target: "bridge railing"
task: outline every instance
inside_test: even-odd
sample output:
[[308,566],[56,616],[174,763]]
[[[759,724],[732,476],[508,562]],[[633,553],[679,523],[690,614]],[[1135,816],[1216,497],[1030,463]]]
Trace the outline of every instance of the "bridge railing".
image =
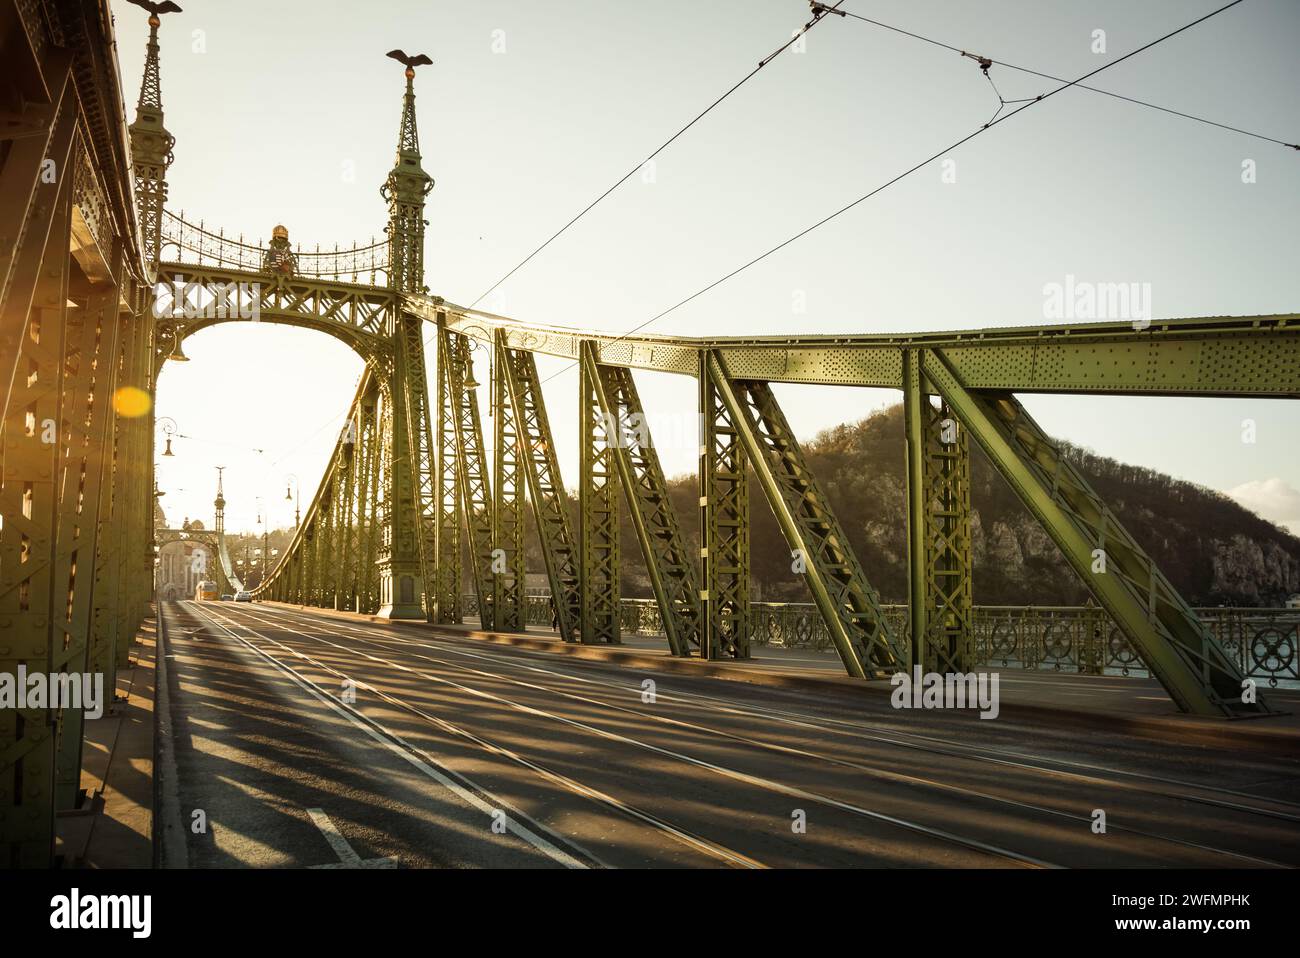
[[[1008,606],[975,606],[973,618],[977,660],[984,667],[1079,673],[1083,674],[1148,677],[1149,671],[1116,624],[1100,608],[1088,606],[1029,607]],[[1300,609],[1270,608],[1200,608],[1195,611],[1246,674],[1271,685],[1300,682]],[[752,645],[821,651],[833,648],[823,620],[812,603],[751,602]],[[622,598],[620,606],[623,634],[651,637],[664,634],[658,607],[653,599]],[[552,616],[549,594],[534,594],[527,597],[527,625],[550,628]],[[900,605],[884,605],[885,616],[898,634],[906,633],[907,607]],[[466,618],[478,617],[477,597],[471,593],[463,597]]]
[[[164,211],[162,222],[162,261],[258,273],[264,271],[268,247],[226,234],[223,229],[208,230],[202,222],[195,224],[170,211]],[[300,245],[293,248],[295,277],[321,279],[383,287],[388,281],[388,240],[372,240],[369,244],[321,249],[318,244],[314,250],[303,250]]]

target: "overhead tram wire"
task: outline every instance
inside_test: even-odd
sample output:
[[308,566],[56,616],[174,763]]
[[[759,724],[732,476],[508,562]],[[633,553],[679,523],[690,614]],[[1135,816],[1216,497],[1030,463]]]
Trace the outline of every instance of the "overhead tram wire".
[[[1063,85],[1043,94],[987,123],[878,186],[851,202],[776,245],[652,317],[614,338],[608,343],[616,343],[642,330],[831,221],[985,132],[1066,89],[1076,86],[1082,81],[1121,63],[1239,4],[1244,0],[1232,1],[1124,55],[1085,74],[1073,81],[1062,81]],[[573,362],[540,381],[544,383],[576,367],[578,363]]]
[[[930,44],[966,57],[970,57],[987,63],[1055,82],[1068,83],[1064,78],[996,59],[977,57],[968,51],[929,37],[846,10],[827,8],[825,12],[853,19]],[[1076,81],[1073,85],[1080,89],[1096,93],[1140,106],[1242,135],[1300,151],[1300,143],[1291,143],[1259,133],[1243,129],[1200,116],[1122,94],[1082,84]],[[814,10],[825,5],[813,4]],[[1012,103],[1021,101],[1004,101],[1004,103]]]
[[814,9],[812,18],[787,41],[762,60],[747,74],[621,177],[473,301],[469,308],[474,308],[500,286],[636,173],[761,71],[767,65],[793,45],[824,17],[828,11],[832,12],[845,1],[839,0],[834,4],[823,9]]

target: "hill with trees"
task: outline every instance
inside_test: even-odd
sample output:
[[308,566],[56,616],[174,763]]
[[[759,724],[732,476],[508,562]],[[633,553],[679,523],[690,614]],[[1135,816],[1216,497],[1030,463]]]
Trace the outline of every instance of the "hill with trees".
[[[1300,590],[1300,539],[1220,493],[1146,468],[1125,464],[1064,443],[1066,453],[1189,602],[1195,606],[1236,605],[1275,607]],[[887,603],[907,600],[903,412],[900,404],[878,412],[861,421],[827,430],[802,445],[810,465],[832,504],[869,579]],[[972,441],[972,521],[974,595],[977,605],[1081,605],[1088,594],[1044,530],[1025,509],[976,444]],[[752,474],[750,481],[753,598],[774,601],[809,601],[803,579],[790,571],[790,551]],[[623,595],[646,597],[651,594],[632,524],[622,511]],[[692,549],[699,547],[697,489],[693,475],[669,481],[672,498]],[[534,540],[530,545],[529,569],[544,569]],[[576,536],[577,501],[572,504]]]

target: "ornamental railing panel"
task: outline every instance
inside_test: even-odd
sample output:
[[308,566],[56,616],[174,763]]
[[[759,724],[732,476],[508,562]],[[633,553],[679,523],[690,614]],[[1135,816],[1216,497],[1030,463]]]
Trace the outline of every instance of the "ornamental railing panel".
[[[1091,675],[1149,677],[1149,671],[1116,624],[1097,606],[1030,607],[975,606],[973,616],[977,661],[982,668],[1062,672]],[[1201,608],[1195,610],[1247,676],[1277,686],[1283,683],[1300,684],[1300,609],[1274,608]],[[831,651],[830,637],[815,606],[810,603],[752,602],[752,644],[766,647]],[[649,637],[664,635],[658,607],[653,599],[623,598],[620,607],[622,634]],[[549,594],[527,595],[527,625],[545,630],[552,627],[553,613]],[[884,605],[883,610],[891,628],[904,635],[907,623],[907,606]],[[477,617],[477,600],[472,594],[465,597],[466,617]]]
[[[170,211],[163,211],[161,258],[162,262],[221,268],[256,273],[276,272],[268,263],[283,261],[283,254],[260,240],[250,242],[242,235],[225,234],[224,229],[210,230],[201,222],[195,224]],[[294,276],[382,287],[388,284],[389,252],[387,239],[375,240],[368,243],[322,249],[318,243],[314,249],[304,249],[300,244],[290,247],[292,267],[290,271]]]

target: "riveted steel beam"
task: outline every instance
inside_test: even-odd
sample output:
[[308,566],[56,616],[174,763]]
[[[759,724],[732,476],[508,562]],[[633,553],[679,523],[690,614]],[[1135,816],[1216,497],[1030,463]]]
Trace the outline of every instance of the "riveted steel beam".
[[[108,460],[111,400],[115,374],[118,290],[113,287],[73,294],[64,364],[69,401],[59,438],[62,448],[63,473],[60,479],[61,551],[67,554],[68,602],[56,608],[55,625],[63,631],[63,654],[53,657],[58,671],[90,674],[97,562],[103,526],[100,519],[101,489],[110,468]],[[65,709],[58,758],[58,801],[61,808],[76,808],[80,802],[84,709]],[[106,684],[105,695],[112,694]]]
[[741,428],[724,396],[731,390],[712,352],[702,350],[698,356],[699,407],[701,422],[699,481],[700,524],[703,541],[700,552],[702,588],[700,595],[702,628],[701,653],[707,659],[750,658],[751,617],[750,608],[750,529],[748,483],[748,455],[740,434]]
[[455,423],[455,458],[460,497],[471,559],[471,570],[479,606],[481,625],[488,630],[492,628],[493,527],[491,494],[478,400],[477,382],[474,378],[470,338],[441,329],[439,334],[444,340],[442,352],[449,360],[450,393]]
[[618,442],[616,420],[607,415],[598,395],[601,389],[595,354],[586,343],[581,353],[579,385],[580,447],[580,632],[583,643],[620,643],[619,523],[618,502],[620,484],[615,447]]
[[525,585],[524,526],[525,496],[524,453],[518,425],[518,413],[511,401],[507,375],[503,372],[507,351],[502,339],[493,344],[492,404],[494,423],[493,528],[492,532],[493,554],[491,609],[483,618],[484,628],[517,632],[525,631]]
[[462,489],[459,479],[459,410],[462,398],[453,380],[460,360],[444,329],[440,325],[437,340],[437,377],[438,399],[436,438],[437,459],[436,476],[428,493],[434,498],[437,534],[436,612],[434,621],[445,623],[458,623],[462,621],[461,598],[462,569],[460,529],[463,510]]
[[1239,717],[1270,713],[1261,696],[1244,702],[1247,681],[1236,664],[1081,474],[1010,392],[975,392],[966,387],[941,351],[926,351],[922,371],[969,430],[1029,510],[1038,518],[1072,567],[1126,635],[1180,709],[1200,715]]
[[[51,188],[48,229],[30,240],[41,247],[29,302],[6,305],[8,311],[20,308],[20,316],[6,315],[5,324],[19,326],[14,363],[24,370],[9,390],[0,425],[4,452],[0,476],[0,619],[4,633],[2,670],[15,676],[20,667],[49,674],[65,664],[66,619],[76,530],[69,522],[77,497],[62,488],[65,416],[68,412],[68,301],[71,261],[69,254],[72,193],[70,176]],[[46,708],[7,708],[0,711],[0,845],[7,864],[46,867],[53,852],[57,741],[61,726],[62,710]]]
[[[716,349],[736,378],[781,382],[902,388],[904,351],[911,348],[941,349],[970,388],[1041,392],[1146,395],[1184,395],[1300,398],[1300,314],[1162,319],[1020,326],[910,334],[794,335],[754,337],[697,337],[601,334],[566,327],[527,323],[437,300],[436,309],[446,313],[451,328],[484,337],[499,329],[510,345],[577,361],[582,340],[593,339],[603,364],[694,376],[698,349]],[[433,315],[434,299],[409,296],[408,307],[428,319]]]
[[974,644],[972,624],[970,471],[968,438],[948,406],[930,395],[921,370],[922,349],[912,349],[904,357],[904,416],[906,435],[907,522],[909,550],[909,624],[912,662],[921,664],[925,672],[967,672],[974,667]]

